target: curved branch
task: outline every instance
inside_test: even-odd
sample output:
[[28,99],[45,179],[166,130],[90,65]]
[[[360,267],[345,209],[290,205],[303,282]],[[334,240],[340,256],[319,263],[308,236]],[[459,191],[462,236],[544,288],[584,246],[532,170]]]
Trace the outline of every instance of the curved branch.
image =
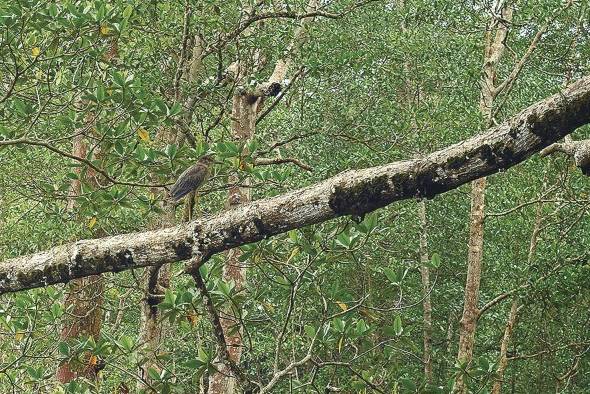
[[19,138],[17,139],[0,141],[0,146],[19,145],[19,144],[43,147],[51,151],[67,158],[69,158],[84,164],[103,176],[109,183],[127,186],[144,187],[163,187],[171,185],[169,184],[149,184],[121,181],[120,181],[110,176],[107,171],[97,166],[89,160],[75,155],[62,150],[46,142],[27,138]]

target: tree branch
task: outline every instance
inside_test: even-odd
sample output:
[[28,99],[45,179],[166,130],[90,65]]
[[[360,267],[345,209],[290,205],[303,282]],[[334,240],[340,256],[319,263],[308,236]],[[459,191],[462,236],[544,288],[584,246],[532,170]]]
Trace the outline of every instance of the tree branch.
[[242,371],[230,357],[227,346],[223,329],[218,312],[215,308],[213,301],[209,293],[198,269],[194,269],[191,273],[199,293],[203,299],[203,303],[209,317],[209,320],[213,327],[213,332],[215,337],[218,356],[220,359],[234,375],[240,387],[246,387],[248,381]]
[[299,228],[346,215],[360,216],[397,201],[413,198],[431,198],[478,178],[512,167],[549,145],[559,140],[579,127],[590,122],[590,75],[577,81],[558,93],[529,107],[505,122],[481,134],[420,158],[396,162],[370,168],[346,171],[313,185],[277,196],[260,200],[185,224],[165,229],[81,241],[56,247],[46,251],[10,259],[0,263],[0,294],[65,282],[77,278],[108,272],[115,272],[140,267],[170,263],[197,257],[207,257],[213,254]]
[[311,172],[313,169],[312,167],[296,158],[259,158],[254,161],[255,166],[273,165],[280,164],[291,163],[303,169],[303,170]]

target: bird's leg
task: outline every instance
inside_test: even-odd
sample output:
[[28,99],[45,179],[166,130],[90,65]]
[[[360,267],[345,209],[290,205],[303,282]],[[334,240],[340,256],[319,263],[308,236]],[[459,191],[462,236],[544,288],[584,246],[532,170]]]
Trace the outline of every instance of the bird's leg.
[[191,221],[193,217],[193,212],[195,204],[195,198],[196,192],[192,191],[185,197],[186,203],[183,218],[185,222]]

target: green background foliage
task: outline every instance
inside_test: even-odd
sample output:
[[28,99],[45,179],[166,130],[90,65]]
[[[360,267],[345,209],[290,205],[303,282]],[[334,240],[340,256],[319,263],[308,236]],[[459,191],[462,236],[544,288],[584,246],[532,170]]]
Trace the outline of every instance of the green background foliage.
[[[236,58],[248,59],[259,50],[268,64],[247,77],[253,82],[266,80],[291,39],[297,19],[268,19],[215,51],[216,42],[236,29],[245,8],[239,1],[195,1],[189,25],[211,47],[196,82],[180,81],[181,95],[200,97],[190,117],[196,146],[170,144],[157,138],[157,133],[180,126],[188,110],[172,91],[182,45],[183,1],[0,1],[0,142],[21,138],[45,143],[69,154],[73,135],[90,115],[97,125],[92,146],[101,150],[100,158],[87,157],[116,183],[102,177],[98,189],[84,183],[74,212],[65,209],[72,179],[87,179],[89,167],[42,146],[25,143],[0,147],[0,258],[9,258],[102,233],[110,235],[145,229],[161,215],[159,188],[143,186],[167,184],[207,149],[213,149],[222,160],[198,201],[198,216],[223,211],[229,175],[252,179],[254,200],[310,184],[342,171],[411,158],[457,142],[481,131],[483,122],[478,107],[485,27],[490,17],[488,2],[413,1],[401,6],[385,1],[371,2],[338,19],[316,18],[306,30],[307,38],[293,63],[306,69],[275,109],[259,123],[245,159],[239,159],[245,146],[232,141],[230,132],[231,84],[216,83],[216,76]],[[240,291],[220,278],[225,255],[215,255],[202,271],[218,307],[239,309],[245,337],[241,366],[252,379],[266,383],[273,375],[277,337],[284,335],[279,366],[303,358],[313,340],[313,361],[281,380],[275,392],[320,392],[330,384],[347,392],[448,392],[459,369],[455,362],[466,269],[469,202],[468,185],[427,202],[429,252],[438,256],[431,260],[434,384],[425,384],[422,361],[422,289],[418,251],[420,227],[416,200],[401,202],[366,216],[359,223],[344,217],[242,247],[244,264],[249,267],[247,287]],[[490,177],[487,192],[483,275],[480,306],[513,288],[522,306],[510,349],[504,389],[514,391],[585,393],[590,385],[589,324],[590,315],[588,182],[566,157],[534,158],[511,170]],[[66,286],[61,285],[0,296],[0,392],[115,392],[125,385],[132,388],[142,356],[137,350],[141,300],[140,271],[108,274],[101,338],[60,342],[60,323],[69,306],[62,304]],[[164,371],[153,373],[159,392],[193,393],[216,355],[211,327],[193,282],[176,262],[171,286],[160,306],[167,329],[159,359]],[[589,44],[588,3],[584,0],[557,14],[510,93],[497,99],[504,103],[496,117],[499,123],[528,105],[560,90],[566,82],[588,73]],[[474,364],[469,367],[467,382],[474,393],[490,391],[511,298],[484,313],[478,324]],[[560,1],[515,2],[514,19],[507,40],[509,50],[499,66],[499,79],[505,78],[526,50],[537,29],[562,6]],[[80,357],[87,350],[106,362],[98,383],[80,379],[61,387],[53,377],[57,364]],[[294,165],[252,166],[254,158],[274,143],[300,136],[279,149],[282,155],[297,158],[313,167],[311,174]],[[539,199],[544,220],[536,256],[529,265],[526,258]],[[349,9],[351,1],[326,2],[331,13]],[[576,373],[567,383],[555,380],[578,362]],[[113,61],[105,60],[115,38],[119,53]],[[301,13],[306,3],[292,0],[290,8]],[[586,126],[575,133],[575,139],[587,138]]]

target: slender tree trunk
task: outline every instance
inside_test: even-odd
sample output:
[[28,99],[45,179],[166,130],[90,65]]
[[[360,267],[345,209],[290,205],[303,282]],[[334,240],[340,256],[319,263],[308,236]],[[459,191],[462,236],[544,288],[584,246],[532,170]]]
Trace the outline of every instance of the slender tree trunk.
[[[143,283],[144,295],[142,299],[139,332],[139,339],[140,347],[136,350],[141,356],[143,361],[139,368],[139,376],[143,379],[137,382],[137,391],[146,390],[152,383],[148,373],[149,368],[161,372],[157,357],[166,328],[165,322],[161,318],[161,313],[157,306],[163,301],[166,291],[170,285],[170,264],[146,267]],[[175,215],[174,208],[170,205],[166,205],[162,202],[160,206],[164,212],[157,222],[151,223],[150,227],[154,229],[159,228],[166,228],[175,224]],[[174,141],[174,133],[164,128],[155,138],[169,143]],[[155,190],[154,193],[164,193],[159,190]],[[163,194],[162,201],[167,197]]]
[[445,376],[447,376],[448,364],[449,366],[449,360],[455,359],[454,358],[452,347],[454,334],[454,321],[456,317],[455,312],[452,308],[449,313],[447,330],[446,337],[446,353],[441,363],[440,370],[441,371],[439,375],[440,379],[444,379]]
[[[457,358],[462,365],[468,366],[472,358],[475,339],[475,335],[478,313],[477,303],[478,303],[481,274],[481,269],[483,245],[484,198],[486,182],[486,178],[482,178],[472,182],[469,247],[467,273],[467,277],[464,296],[464,307],[462,316],[460,322],[460,328],[459,349]],[[467,390],[461,373],[458,377],[455,383],[455,392],[465,393]]]
[[[259,96],[243,91],[239,91],[234,94],[232,101],[232,119],[231,126],[233,139],[239,143],[246,141],[255,135],[257,117],[264,101],[264,95]],[[292,42],[288,47],[284,57],[276,61],[272,74],[266,83],[266,87],[276,84],[281,86],[291,66],[292,59],[304,38],[304,27],[312,18],[303,18],[301,26],[295,30]],[[240,323],[239,319],[241,311],[233,310],[228,312],[221,320],[230,359],[237,365],[239,363],[242,351],[242,331],[233,327]],[[241,250],[232,248],[227,254],[227,260],[223,272],[223,280],[234,282],[236,290],[240,291],[246,284],[246,272],[245,265],[240,262]],[[211,376],[209,382],[209,394],[233,393],[236,389],[236,382],[229,370],[228,366],[216,360],[219,371]],[[244,187],[233,186],[229,191],[227,207],[230,208],[251,201],[249,179],[242,181]],[[239,81],[245,77],[245,67],[237,61],[235,79]],[[318,8],[318,0],[309,0],[307,11],[310,12]],[[238,177],[230,177],[229,183],[236,183]],[[256,90],[262,90],[260,85]]]
[[419,213],[421,226],[420,237],[420,259],[422,264],[420,268],[422,282],[423,298],[423,352],[424,372],[426,381],[430,384],[432,383],[432,310],[430,294],[430,274],[428,266],[426,264],[429,260],[427,245],[427,238],[428,230],[427,226],[426,205],[425,199],[419,202]]
[[516,320],[518,311],[518,301],[516,297],[515,297],[512,303],[509,315],[507,321],[503,337],[501,342],[500,351],[500,355],[497,370],[497,376],[492,388],[492,394],[501,394],[501,388],[505,370],[508,362],[507,355],[508,348]]
[[[460,330],[459,347],[457,359],[466,368],[471,364],[475,342],[475,334],[479,312],[478,307],[479,291],[481,278],[483,255],[486,177],[472,181],[471,206],[469,226],[467,274],[464,298],[464,307],[462,317],[460,321]],[[486,33],[485,41],[486,41],[481,89],[480,110],[484,118],[486,129],[493,124],[494,100],[497,94],[496,87],[496,67],[503,53],[508,28],[504,21],[510,22],[512,17],[512,9],[504,5],[501,9],[502,21],[495,17]],[[453,391],[457,393],[466,393],[467,389],[464,379],[464,374],[460,374],[456,379]]]
[[[420,269],[422,283],[423,309],[423,358],[425,379],[430,385],[432,382],[432,310],[430,294],[430,274],[428,266],[426,264],[429,260],[427,241],[428,229],[427,231],[426,200],[422,199],[418,205],[418,214],[420,221],[419,252],[421,264]],[[409,77],[411,73],[409,61],[405,61],[403,65],[406,76],[406,89],[405,96],[408,105],[419,105],[421,98],[421,90],[419,86],[416,93],[411,94],[410,89],[410,81]],[[411,126],[414,132],[418,132],[416,117],[412,115]],[[401,29],[404,34],[408,34],[405,20],[401,21]],[[400,8],[404,8],[407,3],[403,0],[399,0],[398,4]]]
[[[507,352],[518,314],[519,308],[518,298],[515,296],[512,303],[500,348],[500,352],[497,370],[496,371],[497,376],[492,388],[492,394],[500,394],[503,380],[508,361]],[[531,266],[536,253],[539,236],[543,219],[543,203],[538,203],[536,209],[535,220],[530,240],[527,261],[527,266]],[[547,185],[546,176],[541,189],[541,196]]]

